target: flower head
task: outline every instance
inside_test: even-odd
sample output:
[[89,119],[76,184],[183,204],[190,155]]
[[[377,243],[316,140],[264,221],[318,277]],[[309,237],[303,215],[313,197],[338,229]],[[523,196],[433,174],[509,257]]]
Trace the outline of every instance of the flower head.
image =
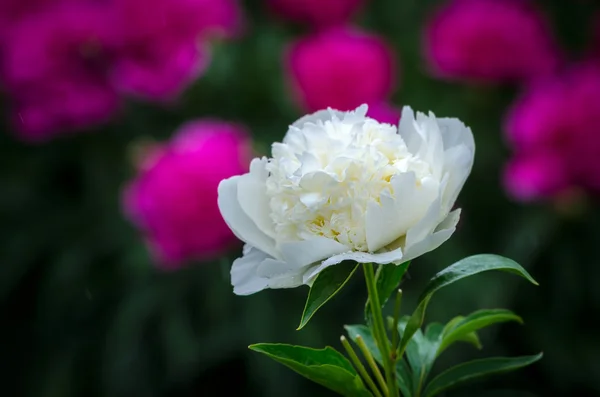
[[571,183],[563,157],[560,153],[542,149],[533,153],[520,155],[510,161],[505,168],[503,176],[503,180],[505,187],[510,195],[520,201],[529,201],[538,200],[542,198],[555,196],[568,190]]
[[269,4],[275,12],[293,21],[300,22],[305,22],[317,27],[335,26],[347,22],[351,17],[364,2],[364,0],[329,0],[325,1],[319,0],[269,0]]
[[555,71],[559,63],[557,47],[552,39],[551,30],[540,13],[529,1],[515,0],[454,0],[434,14],[427,26],[425,36],[425,45],[426,57],[434,73],[442,77],[465,80],[486,81],[508,81],[529,79]]
[[510,143],[516,154],[517,160],[510,164],[506,172],[505,182],[509,193],[517,199],[538,199],[553,196],[571,185],[595,191],[600,191],[600,161],[597,156],[600,151],[600,135],[592,126],[600,124],[600,68],[591,64],[577,65],[561,75],[538,83],[529,87],[509,110],[506,125],[506,132]]
[[149,2],[140,0],[121,0],[115,5],[121,43],[118,57],[115,61],[111,74],[111,80],[120,92],[159,102],[169,101],[180,95],[209,66],[210,56],[207,40],[216,36],[233,37],[241,31],[242,23],[241,12],[236,0],[154,0]]
[[198,120],[184,125],[171,142],[153,149],[142,162],[139,174],[126,188],[124,198],[124,208],[127,215],[144,234],[160,266],[166,269],[177,268],[187,260],[213,257],[227,248],[236,239],[223,220],[217,206],[217,186],[222,179],[247,171],[247,163],[250,157],[250,144],[248,135],[242,126],[215,120]]
[[288,73],[297,99],[305,110],[311,112],[330,107],[344,111],[354,109],[362,103],[377,103],[386,100],[393,91],[395,83],[394,77],[396,74],[393,53],[383,40],[378,37],[355,30],[343,28],[334,28],[303,38],[291,46],[287,57]]
[[474,148],[472,133],[459,121],[418,113],[416,119],[410,108],[404,108],[399,128],[366,117],[367,106],[363,105],[353,112],[323,110],[302,118],[294,123],[281,143],[272,144],[272,158],[257,158],[252,161],[249,173],[224,180],[219,186],[219,207],[225,220],[237,236],[246,243],[243,256],[234,262],[231,272],[235,294],[250,294],[266,288],[286,288],[311,283],[320,271],[348,259],[363,263],[397,264],[419,256],[439,246],[452,235],[459,217],[459,210],[450,211],[472,167]]
[[10,39],[5,44],[3,59],[4,84],[12,96],[15,125],[22,138],[32,141],[44,141],[58,134],[85,128],[109,119],[119,107],[119,98],[107,79],[108,67],[114,54],[115,40],[110,24],[110,14],[105,7],[95,4],[70,4],[46,9],[27,16],[10,27]]

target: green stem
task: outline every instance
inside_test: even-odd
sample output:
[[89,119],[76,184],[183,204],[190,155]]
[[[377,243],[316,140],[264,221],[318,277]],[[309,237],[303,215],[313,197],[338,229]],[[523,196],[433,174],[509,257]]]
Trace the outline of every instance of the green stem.
[[363,265],[364,272],[373,319],[371,327],[383,361],[388,391],[390,397],[398,397],[399,393],[395,379],[395,372],[390,353],[389,339],[386,333],[380,301],[377,291],[375,278],[373,264],[369,263]]
[[400,314],[401,305],[402,299],[402,290],[398,289],[395,302],[394,308],[392,328],[391,333],[392,331],[392,357],[394,364],[398,357],[397,352],[400,339],[399,336],[398,325]]
[[373,357],[361,336],[357,334],[355,342],[359,347],[363,354],[372,372],[380,386],[385,396],[389,396],[389,392],[384,378],[381,373]]
[[371,389],[375,397],[382,397],[381,394],[358,357],[345,337],[342,335],[340,339],[343,346],[346,350],[352,362],[364,380]]

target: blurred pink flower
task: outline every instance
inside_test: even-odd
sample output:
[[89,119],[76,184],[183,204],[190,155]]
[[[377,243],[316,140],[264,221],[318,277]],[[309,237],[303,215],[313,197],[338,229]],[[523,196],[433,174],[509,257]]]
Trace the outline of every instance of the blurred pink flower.
[[4,43],[5,35],[9,30],[11,25],[19,21],[23,17],[27,15],[40,10],[47,6],[56,5],[63,0],[0,0],[0,46]]
[[149,161],[143,161],[138,175],[124,190],[124,211],[130,219],[144,234],[160,266],[165,269],[177,269],[187,260],[212,258],[237,241],[221,217],[217,204],[217,186],[222,179],[247,172],[251,154],[251,144],[249,136],[244,128],[238,125],[216,120],[197,120],[184,125],[170,142],[149,152]]
[[241,11],[235,0],[121,0],[115,3],[122,46],[111,76],[113,82],[119,91],[155,101],[169,101],[180,95],[208,66],[210,57],[206,40],[219,36],[232,37],[241,32],[243,21]]
[[15,126],[25,140],[44,141],[57,134],[87,127],[109,119],[119,106],[119,98],[107,82],[108,67],[114,54],[114,38],[110,21],[110,15],[105,8],[92,4],[70,4],[49,9],[26,16],[10,28],[10,39],[5,44],[2,69],[5,85],[13,101]]
[[298,101],[305,111],[311,112],[330,107],[343,111],[351,110],[364,103],[380,103],[388,98],[395,86],[396,67],[393,52],[381,38],[351,28],[333,28],[301,39],[290,46],[286,60],[289,78]]
[[57,135],[81,130],[109,120],[119,108],[122,93],[158,102],[170,101],[180,94],[204,71],[209,61],[208,40],[221,37],[233,37],[241,33],[243,26],[242,12],[236,0],[6,0],[0,4],[0,34],[4,37],[1,69],[3,84],[9,96],[15,126],[22,138],[31,141],[45,141]]
[[529,79],[554,72],[560,64],[558,47],[554,42],[549,25],[541,13],[527,0],[453,0],[436,12],[427,24],[424,41],[425,54],[430,67],[435,75],[444,78],[486,82],[513,81]]
[[202,48],[193,40],[186,42],[170,42],[157,37],[157,40],[138,47],[132,47],[127,51],[123,51],[111,70],[111,82],[119,92],[141,97],[155,102],[167,102],[177,97],[195,80],[199,77],[209,64],[210,58],[208,48]]
[[390,104],[385,102],[380,102],[378,103],[368,104],[368,109],[367,116],[372,118],[382,123],[392,124],[390,125],[398,126],[399,124],[401,113],[401,109],[397,108]]
[[107,123],[120,107],[120,101],[116,93],[110,86],[83,81],[55,79],[47,82],[40,82],[33,92],[28,91],[28,95],[21,94],[16,98],[13,107],[12,121],[18,132],[21,139],[33,143],[40,143],[45,142],[60,134],[74,133],[98,124]]
[[547,198],[554,197],[570,188],[570,181],[566,165],[563,158],[560,153],[544,151],[515,157],[508,163],[504,170],[503,180],[505,188],[510,196],[520,201],[533,201]]
[[[590,64],[576,66],[561,75],[533,85],[520,97],[509,111],[506,124],[507,137],[516,154],[516,164],[509,167],[509,174],[515,174],[511,178],[520,180],[507,190],[517,197],[528,195],[525,187],[523,195],[516,192],[517,188],[525,186],[528,179],[532,189],[542,194],[552,195],[561,186],[570,185],[600,192],[600,132],[595,126],[600,125],[600,68]],[[545,167],[547,175],[542,175],[541,169]]]
[[292,21],[308,23],[316,27],[324,27],[342,24],[348,21],[364,2],[364,0],[268,0],[268,4],[277,14]]

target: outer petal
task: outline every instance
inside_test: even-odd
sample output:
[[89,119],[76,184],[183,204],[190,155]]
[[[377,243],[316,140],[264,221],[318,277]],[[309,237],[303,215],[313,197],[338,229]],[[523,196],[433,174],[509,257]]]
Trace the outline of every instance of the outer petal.
[[470,149],[474,154],[475,148],[475,144],[473,135],[471,129],[459,120],[455,118],[438,118],[437,120],[441,134],[443,139],[444,147],[447,150],[456,146],[463,145]]
[[249,295],[262,290],[268,287],[268,280],[260,277],[257,274],[257,268],[264,260],[268,258],[268,255],[261,251],[251,246],[246,244],[243,251],[243,256],[235,260],[234,261],[231,270],[231,281],[234,288],[234,293],[238,295]]
[[257,226],[242,208],[238,199],[238,182],[243,176],[236,176],[221,181],[218,187],[218,205],[223,218],[229,227],[239,239],[257,248],[271,256],[279,258],[275,245],[275,241],[260,230]]
[[432,174],[436,179],[441,179],[443,168],[444,148],[441,133],[435,116],[431,111],[428,116],[417,111],[417,116],[416,127],[423,140],[418,152],[416,153],[419,158],[429,164],[432,169]]
[[348,260],[354,261],[358,263],[371,263],[384,264],[397,263],[404,261],[403,258],[402,248],[398,248],[388,252],[372,253],[352,251],[333,256],[324,261],[320,264],[309,269],[307,271],[304,275],[304,283],[309,285],[313,282],[315,277],[322,271],[329,266],[338,265],[340,262]]
[[268,284],[268,288],[292,288],[303,284],[302,274],[304,273],[304,269],[299,269],[292,264],[282,261],[277,260],[270,258],[266,258],[259,266],[257,270],[257,275],[267,280]]
[[369,251],[374,253],[407,233],[409,229],[416,225],[421,218],[426,214],[429,207],[439,193],[439,187],[434,180],[425,180],[421,186],[417,187],[416,178],[413,172],[395,175],[391,181],[396,197],[392,197],[385,191],[380,198],[380,204],[376,202],[369,203],[366,214],[366,232]]
[[261,231],[271,238],[275,238],[275,233],[272,221],[270,216],[269,200],[266,194],[266,180],[268,176],[268,172],[265,168],[268,162],[266,157],[253,159],[250,166],[250,172],[241,176],[238,181],[237,191],[239,204],[248,217],[252,220]]
[[398,132],[405,142],[410,153],[417,153],[422,144],[424,138],[420,134],[416,127],[415,115],[412,109],[408,106],[403,106],[402,111],[398,129]]
[[434,231],[442,219],[447,213],[443,212],[442,204],[440,195],[445,189],[447,182],[445,178],[439,187],[439,190],[435,200],[430,205],[427,211],[420,219],[416,225],[409,229],[406,235],[406,247],[413,245],[424,239]]
[[448,184],[443,194],[442,202],[445,209],[450,210],[454,204],[472,169],[475,151],[475,145],[473,135],[470,129],[457,119],[443,118],[438,120],[444,143],[445,152],[444,155],[444,171],[448,176]]
[[328,238],[319,236],[309,240],[289,242],[281,244],[279,247],[284,260],[296,268],[300,268],[321,261],[330,257],[350,250],[351,249],[338,242]]
[[302,271],[291,267],[283,261],[276,260],[256,248],[246,244],[244,247],[244,255],[234,261],[231,271],[231,278],[234,289],[234,293],[238,295],[249,295],[265,289],[284,288],[291,288],[299,286],[303,284],[302,277]]
[[437,248],[452,236],[455,230],[460,217],[460,209],[457,209],[448,215],[444,221],[437,227],[435,232],[424,239],[411,246],[407,246],[405,249],[405,254],[403,261],[411,260]]

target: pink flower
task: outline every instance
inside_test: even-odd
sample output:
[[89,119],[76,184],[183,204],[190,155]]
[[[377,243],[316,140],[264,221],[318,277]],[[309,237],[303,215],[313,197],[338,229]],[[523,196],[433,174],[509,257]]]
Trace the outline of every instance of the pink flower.
[[108,122],[111,118],[120,108],[120,101],[114,90],[109,85],[96,84],[92,81],[80,81],[65,79],[60,80],[56,79],[41,83],[33,90],[28,90],[27,95],[23,94],[18,95],[13,106],[12,122],[18,132],[21,139],[33,143],[43,143],[61,134],[73,133],[87,129],[91,126]]
[[428,23],[425,34],[425,54],[433,73],[443,78],[486,82],[511,81],[529,79],[554,72],[560,64],[557,47],[552,39],[551,30],[546,20],[530,1],[524,0],[454,0],[434,14]]
[[25,140],[44,141],[57,134],[87,127],[108,120],[119,107],[119,99],[107,80],[108,65],[114,54],[114,39],[110,22],[110,15],[104,7],[91,4],[70,4],[69,6],[49,8],[22,19],[10,28],[10,39],[5,44],[3,62],[4,81],[13,101],[15,126]]
[[235,237],[222,219],[217,204],[217,186],[222,179],[246,172],[251,155],[250,138],[243,127],[217,120],[197,120],[184,125],[170,142],[150,152],[148,161],[144,161],[138,176],[125,188],[124,209],[127,215],[145,236],[160,266],[165,269],[175,269],[182,266],[183,262],[195,259],[206,259],[216,256],[236,241]]
[[335,28],[303,38],[292,44],[286,58],[288,73],[297,99],[305,111],[311,112],[330,107],[343,111],[351,110],[363,103],[378,103],[386,100],[394,88],[396,71],[393,53],[384,41],[378,37],[352,29]]
[[155,101],[169,101],[181,94],[208,66],[210,58],[206,40],[215,36],[232,37],[238,34],[242,27],[241,11],[234,0],[121,0],[116,3],[122,45],[112,73],[111,79],[119,91]]
[[124,51],[116,61],[111,71],[111,82],[119,92],[145,98],[152,101],[161,102],[171,101],[178,96],[194,81],[200,76],[209,64],[210,56],[207,48],[201,48],[195,41],[181,42],[170,42],[159,38],[150,45],[132,46],[128,51]]
[[[518,99],[509,112],[506,125],[508,138],[516,153],[516,165],[510,166],[508,173],[514,175],[508,178],[517,179],[521,181],[508,189],[514,195],[519,196],[514,186],[525,186],[528,178],[531,186],[545,186],[534,188],[542,194],[553,195],[559,186],[572,185],[600,193],[600,134],[595,126],[600,125],[600,68],[588,64],[577,66],[559,76],[533,85]],[[546,166],[545,176],[540,170]]]
[[0,3],[0,46],[2,45],[5,39],[5,35],[9,30],[10,26],[17,22],[22,18],[31,13],[42,9],[47,6],[56,5],[64,0],[2,0]]
[[504,171],[503,180],[505,188],[510,196],[520,201],[533,201],[557,196],[559,194],[564,192],[569,188],[571,183],[563,156],[559,153],[548,151],[540,151],[540,152],[519,156],[511,160],[506,167]]
[[360,7],[365,1],[363,0],[269,0],[268,3],[274,11],[283,17],[296,22],[303,22],[308,23],[316,27],[322,27],[338,25],[347,22],[351,17]]
[[368,109],[367,116],[372,118],[382,123],[387,123],[398,127],[399,123],[401,114],[401,110],[398,108],[385,102],[381,102],[379,103],[368,104]]

